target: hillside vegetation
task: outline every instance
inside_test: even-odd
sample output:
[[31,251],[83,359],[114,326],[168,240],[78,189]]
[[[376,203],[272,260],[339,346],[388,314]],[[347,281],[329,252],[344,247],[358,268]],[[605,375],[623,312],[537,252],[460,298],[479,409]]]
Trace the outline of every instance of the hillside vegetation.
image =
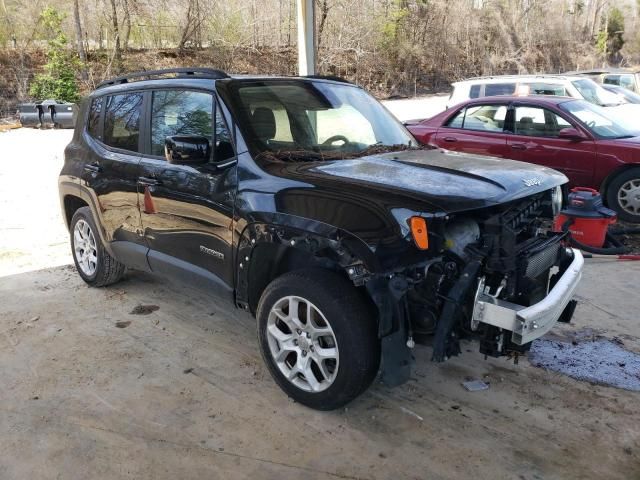
[[[609,64],[622,65],[635,63],[640,55],[639,0],[317,0],[318,73],[342,76],[366,87],[380,97],[417,94],[445,89],[451,81],[471,76],[508,73],[554,73]],[[296,74],[296,19],[295,0],[238,0],[231,2],[203,0],[0,0],[0,51],[2,106],[59,89],[71,99],[93,88],[100,80],[127,71],[174,66],[210,66],[241,73]],[[77,85],[77,92],[68,90],[69,70]]]

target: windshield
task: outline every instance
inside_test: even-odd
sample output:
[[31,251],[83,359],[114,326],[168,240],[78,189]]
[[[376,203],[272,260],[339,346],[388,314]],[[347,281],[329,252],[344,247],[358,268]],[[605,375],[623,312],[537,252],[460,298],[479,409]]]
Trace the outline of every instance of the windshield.
[[609,91],[617,95],[627,103],[632,103],[636,104],[640,103],[640,95],[634,92],[623,87],[612,85],[605,85],[602,87]]
[[613,106],[622,103],[615,94],[609,92],[593,81],[589,79],[581,79],[579,80],[575,80],[571,82],[586,101],[601,106]]
[[609,139],[624,138],[628,138],[636,136],[621,125],[609,115],[608,111],[602,108],[587,102],[580,100],[576,100],[560,104],[560,108],[570,113],[576,118],[591,132],[597,137]]
[[412,148],[417,142],[381,104],[363,90],[355,86],[319,81],[273,79],[269,80],[240,80],[232,84],[233,93],[229,102],[247,143],[254,154],[285,160],[326,160],[344,158],[353,158],[369,154]]

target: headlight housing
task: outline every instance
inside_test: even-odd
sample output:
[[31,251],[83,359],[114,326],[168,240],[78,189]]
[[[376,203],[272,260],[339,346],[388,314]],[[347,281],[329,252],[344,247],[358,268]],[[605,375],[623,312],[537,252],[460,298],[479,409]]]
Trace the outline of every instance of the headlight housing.
[[563,194],[561,186],[555,186],[551,191],[551,201],[552,211],[554,218],[561,211],[563,204]]

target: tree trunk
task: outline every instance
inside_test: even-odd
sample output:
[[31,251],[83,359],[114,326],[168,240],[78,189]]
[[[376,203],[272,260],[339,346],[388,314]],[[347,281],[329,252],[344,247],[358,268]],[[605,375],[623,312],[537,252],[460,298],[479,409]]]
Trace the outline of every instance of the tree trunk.
[[118,21],[116,4],[116,0],[110,0],[111,5],[112,9],[112,17],[114,37],[114,56],[115,70],[119,73],[122,67],[122,60],[119,28]]
[[129,48],[129,41],[131,29],[131,20],[129,0],[124,0],[124,16],[123,21],[124,25],[123,44],[123,48],[126,53]]
[[318,29],[317,40],[317,44],[316,48],[319,50],[322,38],[322,36],[326,23],[326,21],[330,8],[328,4],[328,0],[324,0],[320,1],[316,0],[319,5],[320,9],[320,21]]
[[84,47],[82,27],[81,22],[79,8],[79,4],[78,0],[74,0],[74,20],[76,40],[76,46],[77,50],[81,63],[81,77],[83,81],[88,81],[87,60],[86,52]]
[[188,4],[186,15],[186,21],[185,26],[182,32],[180,42],[179,40],[178,49],[181,54],[182,53],[187,43],[190,39],[192,34],[191,30],[193,21],[192,14],[193,0],[190,0]]

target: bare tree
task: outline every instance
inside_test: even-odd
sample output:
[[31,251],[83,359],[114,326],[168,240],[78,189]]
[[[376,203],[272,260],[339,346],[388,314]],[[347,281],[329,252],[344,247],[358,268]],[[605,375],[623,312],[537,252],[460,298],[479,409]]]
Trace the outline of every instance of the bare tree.
[[193,43],[197,46],[201,46],[201,28],[203,20],[202,13],[199,0],[188,0],[188,4],[185,19],[185,23],[182,29],[180,40],[178,46],[178,50],[182,52],[188,43]]
[[123,44],[123,48],[126,53],[129,49],[129,42],[131,30],[131,23],[130,0],[123,0],[124,17],[123,20],[124,25]]
[[115,65],[115,69],[119,72],[122,67],[122,58],[119,26],[117,12],[116,0],[109,0],[112,8],[112,20],[114,39],[114,50],[113,61]]
[[84,45],[82,28],[78,0],[74,0],[74,8],[73,12],[74,16],[74,22],[76,42],[76,48],[82,65],[81,68],[81,76],[82,80],[86,82],[88,80],[87,57]]
[[320,11],[320,22],[318,27],[317,40],[317,45],[316,45],[319,50],[326,22],[329,12],[330,8],[328,0],[315,0],[318,7]]

